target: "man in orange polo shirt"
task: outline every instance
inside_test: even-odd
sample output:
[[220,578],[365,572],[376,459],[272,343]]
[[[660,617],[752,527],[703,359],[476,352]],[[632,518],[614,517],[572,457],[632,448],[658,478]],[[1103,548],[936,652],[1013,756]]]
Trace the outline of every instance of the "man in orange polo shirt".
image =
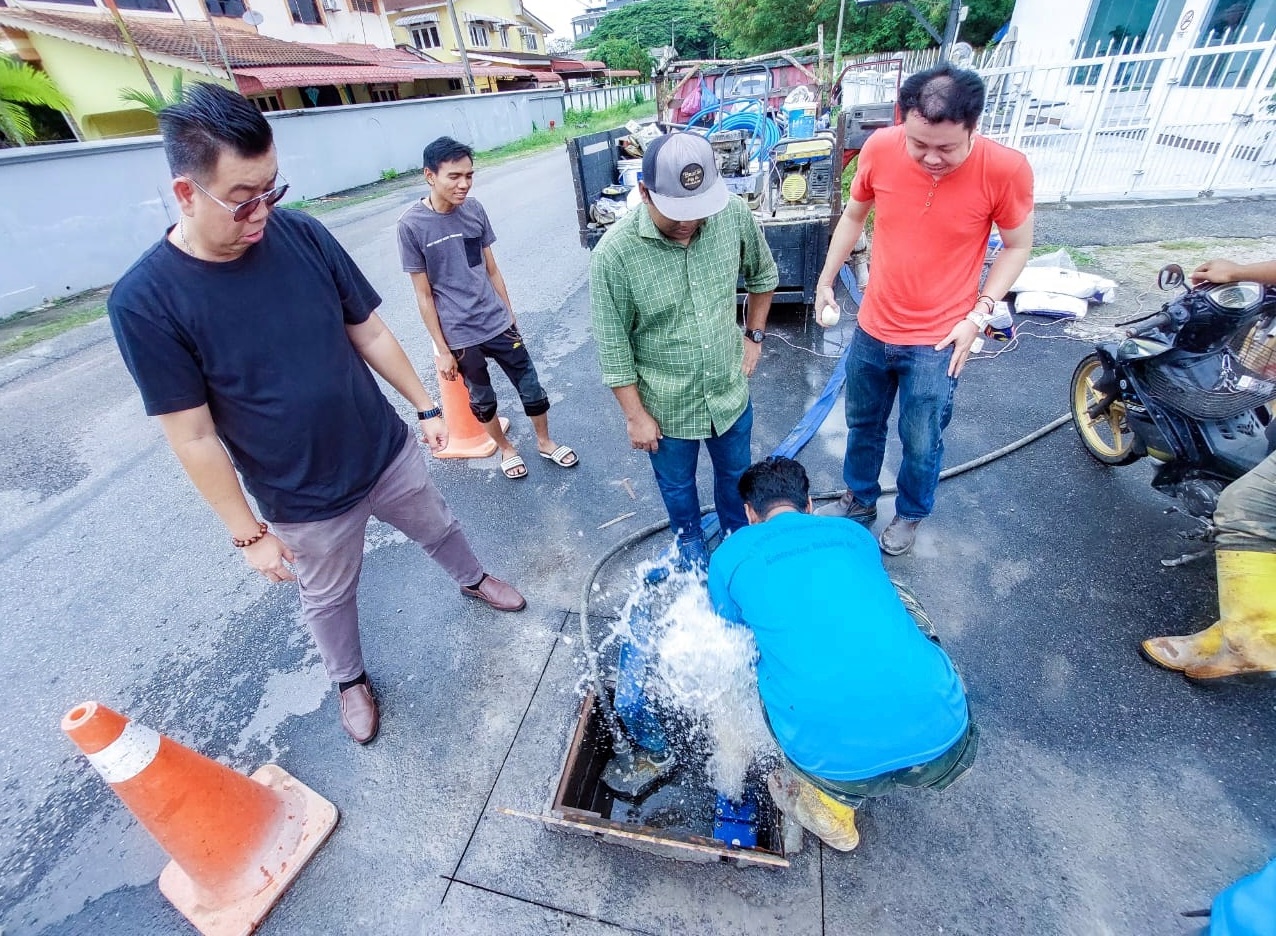
[[[903,124],[874,134],[862,150],[845,211],[833,233],[827,258],[817,285],[817,308],[834,302],[833,283],[861,233],[870,210],[875,208],[871,275],[847,358],[846,409],[848,440],[843,472],[848,492],[819,512],[846,516],[871,528],[875,520],[889,413],[899,395],[898,427],[903,448],[894,517],[878,539],[881,549],[889,555],[902,555],[912,547],[918,524],[931,513],[943,455],[943,432],[950,420],[957,379],[997,300],[1007,292],[1029,258],[1033,231],[1032,171],[1023,155],[974,133],[986,99],[983,83],[976,73],[944,64],[910,77],[901,87],[898,102]],[[1004,243],[980,292],[979,280],[991,226],[996,223]]]

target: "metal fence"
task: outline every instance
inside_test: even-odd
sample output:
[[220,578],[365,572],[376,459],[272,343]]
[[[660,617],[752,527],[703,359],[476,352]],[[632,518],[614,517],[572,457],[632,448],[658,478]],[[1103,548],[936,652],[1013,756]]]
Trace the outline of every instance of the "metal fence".
[[[1136,43],[1091,48],[1073,60],[1036,63],[1009,63],[1023,54],[1002,48],[978,51],[972,64],[985,78],[989,96],[980,129],[984,135],[1024,152],[1034,169],[1037,202],[1054,201],[1276,195],[1276,35],[1247,37],[1242,34],[1210,35],[1197,47],[1179,51],[1139,48]],[[903,54],[905,75],[935,63],[937,49]]]
[[607,87],[565,92],[563,101],[565,109],[578,110],[600,110],[622,103],[633,102],[635,98],[645,101],[654,99],[655,95],[654,83]]

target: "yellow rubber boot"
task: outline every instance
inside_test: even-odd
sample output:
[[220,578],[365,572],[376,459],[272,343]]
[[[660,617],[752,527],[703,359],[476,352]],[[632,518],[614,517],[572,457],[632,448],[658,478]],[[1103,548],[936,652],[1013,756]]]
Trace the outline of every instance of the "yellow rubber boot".
[[859,835],[855,823],[855,810],[831,798],[788,769],[774,771],[767,779],[768,790],[776,804],[788,817],[820,838],[825,844],[840,851],[849,852],[859,845]]
[[1192,635],[1149,639],[1142,644],[1142,652],[1152,662],[1165,668],[1184,673],[1189,679],[1206,680],[1257,674],[1276,674],[1276,552],[1218,550],[1216,557],[1220,618],[1211,627]]

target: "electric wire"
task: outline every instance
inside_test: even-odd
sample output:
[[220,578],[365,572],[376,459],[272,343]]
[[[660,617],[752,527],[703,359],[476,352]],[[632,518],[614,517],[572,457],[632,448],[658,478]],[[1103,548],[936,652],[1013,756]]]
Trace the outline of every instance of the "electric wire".
[[837,360],[841,359],[841,354],[829,354],[817,351],[797,344],[777,333],[768,332],[766,337],[770,339],[774,338],[794,349],[800,351],[810,354],[818,358]]

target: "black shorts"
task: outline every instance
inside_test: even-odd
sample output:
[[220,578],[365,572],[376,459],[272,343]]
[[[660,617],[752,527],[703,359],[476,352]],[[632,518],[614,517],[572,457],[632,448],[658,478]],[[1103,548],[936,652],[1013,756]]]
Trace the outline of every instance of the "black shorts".
[[537,373],[517,327],[511,326],[500,334],[482,343],[453,351],[459,372],[464,380],[469,393],[471,410],[477,420],[482,423],[490,422],[496,416],[497,402],[487,365],[489,359],[498,364],[518,393],[527,416],[537,416],[546,413],[550,406],[547,396],[540,384]]

